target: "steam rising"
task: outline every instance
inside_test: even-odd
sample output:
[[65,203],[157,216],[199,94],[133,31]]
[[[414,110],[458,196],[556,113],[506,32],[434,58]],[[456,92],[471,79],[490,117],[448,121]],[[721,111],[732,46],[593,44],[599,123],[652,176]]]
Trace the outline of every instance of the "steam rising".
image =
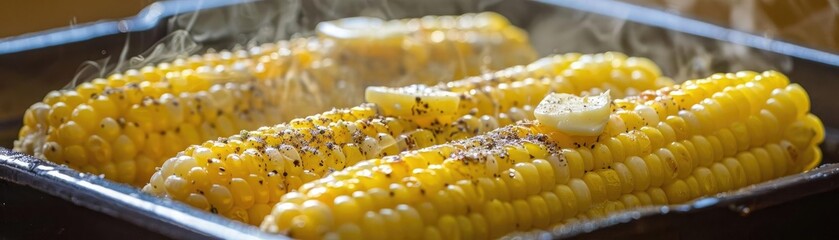
[[[531,40],[541,55],[570,52],[592,53],[607,51],[620,51],[631,55],[651,58],[662,67],[665,74],[677,80],[703,77],[713,73],[743,70],[758,71],[772,69],[789,71],[792,67],[789,57],[764,52],[737,45],[706,40],[690,35],[666,31],[630,22],[572,10],[547,7],[537,3],[512,0],[438,0],[416,1],[354,0],[275,0],[255,2],[225,8],[204,10],[171,18],[168,23],[168,29],[176,29],[170,35],[139,56],[130,57],[123,55],[85,63],[69,86],[75,86],[79,80],[87,80],[130,69],[167,61],[213,49],[237,49],[253,47],[263,43],[311,35],[316,24],[322,21],[354,16],[368,16],[389,19],[441,15],[460,14],[465,12],[495,11],[505,15],[514,23],[528,30],[531,36]],[[788,27],[768,26],[767,15],[757,12],[757,0],[732,3],[715,3],[729,5],[732,17],[750,15],[742,21],[733,21],[733,27],[747,30],[756,28],[768,29],[767,35],[785,34],[797,36],[807,32],[797,32],[802,28],[807,29],[830,30],[835,21],[829,21],[825,24],[815,24],[817,19],[835,19],[836,14],[820,13]],[[678,4],[670,3],[671,8],[682,10],[700,4],[688,1]],[[805,4],[792,4],[800,7],[791,9],[800,14]],[[839,6],[835,0],[830,2],[833,7]]]
[[563,9],[555,9],[535,16],[530,27],[531,39],[537,50],[542,53],[549,52],[577,52],[590,53],[608,51],[619,51],[631,56],[640,56],[650,58],[659,65],[667,76],[679,81],[704,77],[717,72],[728,72],[744,70],[760,71],[772,69],[787,71],[791,70],[792,63],[790,58],[780,55],[752,49],[744,46],[709,40],[681,33],[668,31],[644,25],[587,13]]

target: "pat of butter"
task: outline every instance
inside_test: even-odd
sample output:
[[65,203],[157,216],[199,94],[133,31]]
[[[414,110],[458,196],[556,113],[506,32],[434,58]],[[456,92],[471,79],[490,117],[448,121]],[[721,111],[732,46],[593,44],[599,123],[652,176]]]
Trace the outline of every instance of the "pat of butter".
[[588,96],[582,97],[574,95],[561,93],[552,93],[545,97],[539,104],[534,111],[535,118],[542,124],[553,128],[568,135],[585,136],[595,136],[601,134],[607,124],[611,111],[610,107],[611,99],[609,90],[596,96]]
[[365,101],[378,105],[385,115],[390,116],[417,117],[426,116],[445,116],[457,114],[460,100],[460,95],[456,93],[437,89],[423,85],[413,85],[404,87],[396,88],[375,86],[368,87],[365,92]]
[[401,25],[385,21],[381,19],[368,17],[352,17],[331,21],[321,22],[316,27],[316,31],[319,35],[339,39],[383,39],[395,37],[401,37],[407,35],[409,30]]

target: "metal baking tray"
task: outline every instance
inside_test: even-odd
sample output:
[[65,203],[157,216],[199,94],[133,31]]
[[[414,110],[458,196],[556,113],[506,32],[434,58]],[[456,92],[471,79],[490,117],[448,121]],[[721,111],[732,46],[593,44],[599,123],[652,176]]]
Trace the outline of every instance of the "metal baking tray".
[[[808,90],[812,101],[812,111],[823,119],[828,131],[823,148],[825,165],[815,170],[680,205],[647,208],[624,212],[602,220],[582,222],[529,237],[591,239],[614,238],[673,239],[703,239],[715,237],[780,238],[839,238],[829,222],[839,210],[839,163],[839,130],[839,114],[833,113],[839,104],[832,95],[839,87],[839,55],[713,25],[654,9],[613,1],[559,0],[526,1],[520,0],[488,1],[390,1],[385,4],[358,4],[351,1],[325,0],[320,1],[261,1],[257,2],[199,1],[171,1],[155,3],[136,17],[113,22],[103,22],[0,40],[0,75],[5,75],[4,84],[13,85],[12,81],[26,82],[33,95],[15,100],[24,109],[52,89],[60,88],[74,78],[78,65],[87,60],[139,54],[176,30],[189,29],[202,48],[244,46],[252,39],[265,39],[267,28],[269,36],[283,38],[311,29],[319,21],[349,16],[368,15],[396,18],[438,14],[453,14],[490,10],[506,15],[514,24],[529,30],[533,44],[542,55],[558,52],[578,52],[589,53],[613,50],[650,58],[661,65],[665,74],[682,80],[719,72],[778,69]],[[285,237],[261,233],[257,228],[194,209],[184,204],[147,195],[134,188],[116,183],[0,147],[0,238],[115,238],[119,237],[197,239],[268,239]],[[21,111],[8,118],[0,117],[0,132],[16,131],[20,124]],[[248,22],[230,23],[216,20],[220,17],[242,16],[243,11],[249,14]],[[64,38],[76,30],[96,30],[86,37]],[[283,19],[292,19],[294,26],[276,26]],[[25,44],[41,38],[41,45]]]

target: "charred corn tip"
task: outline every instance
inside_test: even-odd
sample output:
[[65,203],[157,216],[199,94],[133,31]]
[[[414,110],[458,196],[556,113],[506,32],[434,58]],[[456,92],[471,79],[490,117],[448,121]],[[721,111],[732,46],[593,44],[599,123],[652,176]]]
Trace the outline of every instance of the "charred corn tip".
[[[516,28],[501,17],[490,13],[457,17],[439,17],[388,22],[393,29],[403,29],[392,35],[404,39],[397,44],[384,40],[365,41],[368,45],[345,44],[344,40],[328,36],[296,39],[263,45],[246,50],[212,52],[131,70],[80,84],[69,89],[50,92],[44,99],[27,110],[15,149],[89,173],[102,174],[109,179],[137,185],[145,183],[157,167],[187,146],[222,136],[229,136],[239,131],[277,123],[295,116],[303,116],[336,107],[345,107],[361,102],[361,97],[344,92],[361,90],[336,87],[337,78],[354,86],[397,84],[394,78],[413,83],[434,83],[438,80],[526,63],[535,59],[535,54],[525,38],[494,30]],[[487,56],[501,55],[488,64],[482,61]],[[282,107],[296,105],[310,106],[306,108]],[[410,25],[418,20],[423,28]]]
[[[402,236],[453,238],[497,238],[510,233],[545,229],[573,221],[603,217],[613,212],[640,206],[675,204],[804,171],[820,160],[818,146],[823,129],[816,118],[801,109],[809,109],[809,102],[800,88],[791,87],[784,76],[776,72],[742,72],[734,74],[720,74],[627,98],[614,107],[605,131],[601,135],[589,137],[570,136],[544,131],[539,122],[525,122],[501,128],[480,136],[388,157],[366,160],[308,184],[290,197],[283,198],[260,225],[263,230],[299,238],[315,239],[338,235],[385,239]],[[410,162],[428,163],[417,167]]]
[[[591,88],[580,88],[568,78],[580,79],[577,74],[591,75],[594,69],[630,73],[642,68],[627,66],[625,58],[615,59],[596,57],[583,64],[573,64],[587,55],[569,54],[550,58],[550,71],[528,70],[523,66],[432,87],[381,88],[376,104],[367,104],[350,109],[335,110],[304,118],[295,119],[286,124],[263,128],[186,149],[181,155],[167,160],[143,189],[148,192],[186,202],[194,206],[245,222],[259,224],[272,206],[282,198],[293,198],[292,190],[311,187],[310,182],[328,175],[332,178],[348,177],[337,172],[367,159],[384,157],[482,134],[517,121],[533,119],[533,106],[550,92],[563,92],[577,94],[595,93],[607,90],[625,93],[631,88],[641,91],[651,89],[642,86],[653,84],[658,76],[636,75],[632,80],[640,86],[621,88],[615,82],[627,80],[623,78],[598,78],[596,83],[585,82]],[[414,168],[424,168],[441,162],[444,158],[424,159],[438,155],[430,153],[422,158],[404,158],[405,163]],[[424,113],[418,114],[382,111],[397,102]],[[426,93],[416,100],[419,90],[431,92],[445,91],[444,97]],[[562,73],[573,65],[580,71]],[[249,196],[238,200],[233,196]],[[430,111],[426,109],[437,109],[445,112]],[[234,186],[233,182],[247,183]],[[592,71],[582,71],[591,66]]]

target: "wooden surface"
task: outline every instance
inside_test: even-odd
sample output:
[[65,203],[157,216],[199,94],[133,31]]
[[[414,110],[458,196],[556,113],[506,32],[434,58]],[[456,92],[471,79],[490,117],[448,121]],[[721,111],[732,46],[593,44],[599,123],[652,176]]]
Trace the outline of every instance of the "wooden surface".
[[679,13],[687,16],[744,31],[761,34],[768,37],[781,39],[807,46],[839,53],[839,1],[835,0],[622,0],[622,1],[644,5]]

